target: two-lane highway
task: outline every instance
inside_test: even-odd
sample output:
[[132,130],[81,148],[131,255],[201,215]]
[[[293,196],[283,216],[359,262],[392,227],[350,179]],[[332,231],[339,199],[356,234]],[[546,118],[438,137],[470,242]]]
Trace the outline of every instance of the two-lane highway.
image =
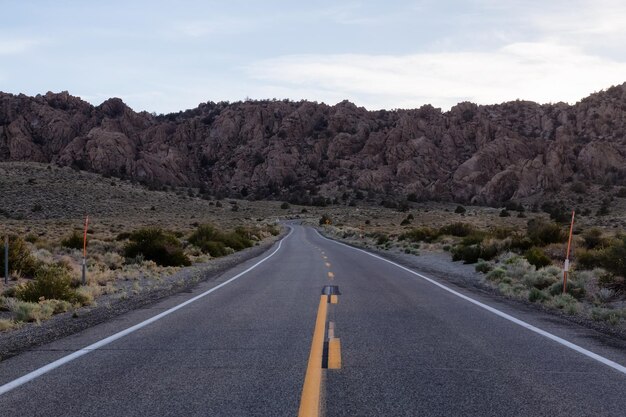
[[[199,286],[192,294],[184,294],[0,363],[0,385],[6,386],[16,379],[78,352],[82,355],[0,394],[0,415],[61,416],[293,416],[309,412],[300,405],[317,388],[321,411],[329,416],[626,416],[626,374],[607,363],[626,364],[626,352],[580,338],[581,329],[556,325],[552,331],[581,347],[601,354],[605,363],[500,316],[395,265],[320,236],[314,229],[294,225],[291,234],[267,253],[232,270],[219,279]],[[336,369],[323,369],[317,383],[312,362],[315,330],[321,326],[324,345],[321,364],[337,364]],[[135,329],[84,354],[83,348],[140,323]],[[342,294],[323,307],[322,288],[336,284]],[[526,323],[536,318],[526,311],[519,316]],[[313,374],[313,391],[302,390]],[[169,310],[194,297],[198,299],[174,311]],[[145,320],[160,314],[164,316],[146,324]]]

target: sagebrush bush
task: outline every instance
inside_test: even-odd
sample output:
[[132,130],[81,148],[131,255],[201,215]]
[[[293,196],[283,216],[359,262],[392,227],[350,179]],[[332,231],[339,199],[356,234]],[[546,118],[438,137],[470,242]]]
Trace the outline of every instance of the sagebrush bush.
[[19,322],[38,322],[49,319],[54,313],[54,306],[48,303],[40,303],[21,301],[15,301],[11,307],[11,311],[15,320]]
[[528,299],[531,302],[541,302],[550,299],[550,295],[544,291],[541,290],[537,288],[533,287],[534,288],[531,288],[529,292]]
[[426,227],[421,227],[417,228],[414,228],[406,232],[401,234],[398,239],[401,240],[408,240],[414,242],[431,242],[435,240],[439,235],[438,231],[432,228]]
[[213,257],[226,256],[229,252],[228,248],[237,251],[253,246],[253,242],[250,237],[252,235],[252,231],[241,227],[232,232],[224,233],[213,226],[209,224],[199,225],[197,230],[189,237],[189,242],[198,247],[205,253],[207,253]]
[[475,271],[478,272],[486,273],[490,272],[493,268],[491,264],[488,262],[483,261],[485,260],[480,259],[476,265],[475,267]]
[[67,248],[81,250],[83,247],[83,236],[81,236],[78,232],[74,230],[71,234],[62,240],[61,243],[62,246]]
[[42,265],[37,271],[35,275],[35,280],[16,286],[15,291],[15,297],[20,300],[30,302],[36,302],[43,299],[47,300],[51,299],[62,300],[70,302],[77,302],[77,297],[76,290],[72,288],[72,279],[67,269],[56,265]]
[[444,226],[439,229],[439,235],[449,235],[457,237],[465,237],[476,231],[475,227],[470,224],[461,222],[456,222],[449,225]]
[[[566,288],[566,294],[578,300],[584,298],[586,291],[583,284],[573,279],[568,278]],[[549,293],[554,296],[559,295],[563,293],[563,281],[562,279],[552,284],[549,288]]]
[[490,260],[494,258],[498,253],[498,247],[494,244],[476,244],[468,245],[461,244],[454,246],[451,250],[453,262],[462,260],[465,264],[470,264],[477,263],[479,259]]
[[532,288],[536,288],[540,290],[546,289],[559,280],[558,275],[559,269],[555,274],[554,269],[550,268],[541,268],[543,269],[528,272],[523,276],[523,280],[527,287]]
[[566,240],[567,236],[562,229],[561,226],[556,223],[549,223],[539,219],[530,219],[527,224],[527,234],[531,241],[532,241],[538,246],[544,246],[553,243],[560,243]]
[[190,260],[185,254],[181,244],[177,237],[171,233],[166,232],[158,228],[143,228],[132,233],[129,237],[129,241],[124,248],[124,254],[126,258],[135,258],[141,254],[146,260],[151,260],[162,266],[187,266],[191,264]]
[[605,240],[602,235],[602,231],[596,228],[592,228],[587,230],[583,233],[583,240],[585,248],[590,249],[594,249],[602,246],[605,244]]
[[[33,277],[38,267],[38,263],[31,253],[25,241],[20,237],[12,234],[9,238],[9,272],[12,274],[19,274],[28,277]],[[0,243],[0,273],[4,273],[5,264],[4,247],[4,239]]]
[[551,260],[541,249],[537,247],[533,247],[525,252],[524,256],[530,264],[535,266],[537,269],[547,266],[551,264]]

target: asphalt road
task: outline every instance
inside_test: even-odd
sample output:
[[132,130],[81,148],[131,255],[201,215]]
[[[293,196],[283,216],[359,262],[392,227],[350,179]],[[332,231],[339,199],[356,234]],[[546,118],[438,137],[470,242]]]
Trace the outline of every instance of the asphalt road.
[[[0,416],[297,416],[323,287],[337,284],[341,293],[337,304],[328,304],[326,323],[334,322],[334,334],[341,342],[341,369],[323,369],[320,389],[323,412],[328,416],[626,416],[626,374],[499,316],[398,267],[319,236],[313,229],[296,226],[273,256],[259,264],[271,251],[226,273],[216,281],[200,285],[193,293],[181,294],[67,338],[30,351],[0,363],[0,386],[163,312],[222,283],[255,265],[254,269],[210,293],[160,319],[0,395]],[[553,317],[456,289],[460,292],[624,366],[626,362],[624,345]]]

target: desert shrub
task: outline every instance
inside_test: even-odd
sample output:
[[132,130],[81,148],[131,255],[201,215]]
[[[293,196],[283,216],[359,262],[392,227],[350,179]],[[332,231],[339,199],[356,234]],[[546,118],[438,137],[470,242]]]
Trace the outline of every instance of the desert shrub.
[[601,303],[605,303],[609,302],[615,297],[616,293],[615,291],[609,288],[600,288],[595,295],[597,300]]
[[533,287],[534,288],[531,288],[529,292],[528,299],[531,302],[541,302],[550,299],[550,295],[543,291],[537,288]]
[[551,264],[551,260],[541,249],[536,247],[533,247],[525,252],[524,256],[528,261],[532,265],[534,265],[538,269]]
[[618,310],[604,308],[598,307],[594,307],[591,311],[591,318],[596,321],[605,321],[613,325],[617,325],[623,317],[623,313]]
[[568,294],[562,294],[558,293],[560,294],[554,296],[551,302],[553,306],[564,311],[569,314],[575,314],[579,308],[579,304],[576,299],[572,295]]
[[463,214],[466,213],[466,208],[461,205],[458,205],[455,210],[455,213],[459,214]]
[[66,312],[70,310],[73,305],[69,302],[64,300],[50,299],[48,300],[40,301],[39,304],[42,305],[47,304],[53,310],[53,314],[57,314]]
[[77,249],[79,250],[83,248],[83,236],[79,235],[81,234],[76,231],[73,231],[72,233],[61,241],[61,245],[64,247],[72,249]]
[[598,273],[598,284],[601,288],[605,288],[610,289],[616,292],[626,292],[626,279],[622,276],[618,276],[609,272]]
[[275,225],[268,225],[267,227],[266,225],[266,230],[273,236],[278,236],[280,233],[280,229]]
[[[9,237],[9,272],[12,274],[17,273],[29,277],[33,277],[37,269],[38,263],[32,255],[25,242],[21,237],[13,235]],[[1,254],[0,252],[0,273],[4,273],[5,264],[4,247],[4,242],[3,239],[0,243]]]
[[131,234],[130,232],[121,232],[116,236],[116,240],[119,241],[127,240],[130,238]]
[[39,322],[50,318],[54,313],[54,306],[46,303],[40,303],[20,301],[15,301],[11,307],[11,311],[13,314],[14,320],[20,322]]
[[231,232],[225,233],[220,231],[210,224],[199,225],[197,230],[189,237],[189,242],[199,247],[204,253],[208,253],[213,257],[226,256],[229,252],[227,248],[237,251],[253,246],[253,242],[250,238],[253,232],[243,228],[238,228]]
[[602,236],[602,231],[596,228],[592,228],[587,230],[583,234],[584,246],[588,249],[594,249],[598,247],[603,246],[606,240]]
[[36,302],[42,299],[51,299],[64,300],[70,302],[75,302],[77,297],[75,289],[72,288],[72,279],[67,269],[57,265],[42,265],[37,271],[35,275],[35,280],[16,286],[15,297],[20,300],[30,302]]
[[560,271],[559,269],[549,268],[543,268],[541,269],[527,272],[523,277],[523,280],[526,286],[530,288],[536,288],[540,290],[546,289],[551,286],[559,280],[558,275]]
[[[586,293],[585,286],[573,279],[568,278],[566,288],[566,295],[570,295],[576,299],[582,299]],[[559,295],[563,293],[563,281],[562,279],[552,284],[549,288],[549,293],[554,296]]]
[[510,212],[508,210],[504,209],[499,213],[499,217],[510,217]]
[[444,226],[439,229],[439,235],[449,235],[457,237],[465,237],[476,231],[474,227],[470,224],[465,223],[461,222],[456,222],[449,225]]
[[405,226],[410,224],[411,222],[412,221],[407,218],[406,218],[402,220],[400,224],[401,226]]
[[132,233],[129,237],[129,241],[124,248],[124,256],[128,258],[135,258],[141,254],[145,259],[153,261],[159,265],[164,266],[187,266],[191,264],[189,258],[184,254],[182,246],[179,240],[172,234],[164,231],[158,228],[143,228]]
[[487,273],[486,278],[488,280],[494,282],[500,282],[504,280],[506,276],[506,270],[500,267],[498,267]]
[[383,233],[377,233],[375,237],[376,239],[376,244],[379,245],[383,245],[389,242],[389,237],[387,234]]
[[5,319],[0,319],[0,332],[12,329],[13,328],[17,325],[16,324],[13,320]]
[[414,242],[431,242],[435,240],[439,235],[437,230],[427,227],[422,227],[418,228],[414,228],[402,234],[397,238],[400,240],[408,240]]
[[533,245],[533,241],[529,237],[518,234],[514,234],[511,238],[508,245],[509,249],[523,251],[530,249]]
[[601,256],[601,266],[610,272],[623,277],[626,277],[626,237],[623,237],[614,241],[602,251],[604,256]]
[[527,234],[536,246],[544,246],[553,243],[560,243],[566,240],[567,237],[559,225],[555,223],[550,223],[537,219],[530,219],[527,224]]
[[491,271],[492,269],[492,265],[488,262],[483,261],[485,260],[480,259],[476,265],[475,267],[475,271],[478,272],[487,273]]
[[282,209],[289,209],[290,207],[289,203],[285,202],[283,202],[280,207]]
[[323,214],[320,219],[319,221],[319,225],[328,225],[332,224],[332,220],[328,214]]
[[473,231],[461,240],[461,244],[467,246],[482,243],[486,236],[487,235],[483,232],[479,231]]
[[451,250],[453,262],[462,260],[465,264],[470,264],[477,263],[479,259],[486,260],[490,260],[497,256],[499,249],[496,244],[492,243],[491,244],[479,243],[471,243],[471,239],[468,244],[462,243],[453,247]]

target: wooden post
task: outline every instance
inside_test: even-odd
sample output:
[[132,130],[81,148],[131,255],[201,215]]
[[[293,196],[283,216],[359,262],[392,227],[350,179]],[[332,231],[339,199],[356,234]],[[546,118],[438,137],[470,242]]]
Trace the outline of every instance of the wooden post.
[[572,238],[574,223],[575,215],[575,211],[572,211],[572,215],[570,228],[567,248],[564,266],[563,293],[566,293],[567,289],[566,287],[567,283],[567,276],[569,269],[569,263],[570,265],[569,257],[571,246]]

